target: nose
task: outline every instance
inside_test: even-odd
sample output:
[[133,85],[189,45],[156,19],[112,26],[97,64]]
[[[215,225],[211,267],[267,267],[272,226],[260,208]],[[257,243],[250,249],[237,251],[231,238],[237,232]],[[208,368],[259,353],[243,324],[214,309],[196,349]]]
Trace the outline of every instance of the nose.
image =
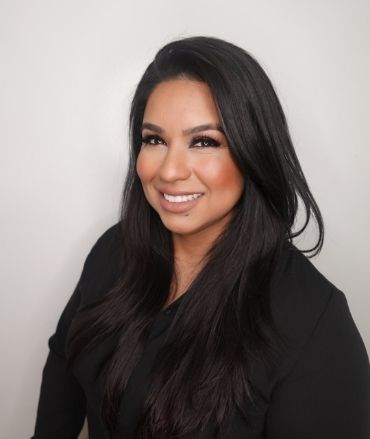
[[165,154],[159,170],[159,177],[163,180],[167,182],[172,182],[178,180],[183,180],[187,179],[191,175],[191,171],[188,160],[186,150],[180,147],[173,145],[167,148],[166,156]]

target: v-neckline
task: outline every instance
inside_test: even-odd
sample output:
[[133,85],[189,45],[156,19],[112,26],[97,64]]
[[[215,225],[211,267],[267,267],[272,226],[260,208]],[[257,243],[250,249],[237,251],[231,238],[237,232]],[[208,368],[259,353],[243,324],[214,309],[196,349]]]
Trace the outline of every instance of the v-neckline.
[[178,306],[182,300],[182,299],[189,293],[186,291],[183,293],[174,300],[168,304],[168,305],[163,308],[162,308],[161,312],[164,313],[167,311],[169,311]]

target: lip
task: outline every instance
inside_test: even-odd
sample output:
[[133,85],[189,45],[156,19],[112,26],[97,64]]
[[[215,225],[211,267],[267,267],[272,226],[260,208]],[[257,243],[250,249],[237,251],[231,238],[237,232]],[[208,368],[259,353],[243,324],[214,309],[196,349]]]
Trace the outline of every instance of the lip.
[[[191,209],[196,206],[201,198],[202,198],[203,194],[199,197],[193,200],[175,203],[173,201],[172,203],[166,200],[162,192],[159,192],[160,198],[160,204],[163,210],[173,213],[183,213]],[[173,195],[187,195],[197,193],[201,193],[199,192],[187,192],[189,193],[184,192],[176,194],[165,192],[166,194]]]

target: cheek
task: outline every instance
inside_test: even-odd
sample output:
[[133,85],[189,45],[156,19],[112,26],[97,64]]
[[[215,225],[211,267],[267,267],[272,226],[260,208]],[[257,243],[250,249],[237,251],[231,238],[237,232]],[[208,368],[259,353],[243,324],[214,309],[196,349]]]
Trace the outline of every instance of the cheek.
[[136,171],[140,179],[144,195],[148,202],[153,207],[150,186],[151,188],[151,183],[156,173],[155,167],[153,167],[153,162],[151,159],[150,155],[144,152],[140,152],[137,158],[136,165]]
[[201,171],[203,176],[204,182],[210,186],[210,188],[219,189],[225,191],[230,191],[230,190],[238,192],[239,194],[242,192],[244,185],[244,180],[239,170],[232,160],[229,157],[228,159],[212,160],[208,161],[202,168]]
[[153,162],[148,155],[141,151],[138,156],[136,163],[136,170],[139,177],[142,182],[144,182],[151,179],[155,171],[153,166]]

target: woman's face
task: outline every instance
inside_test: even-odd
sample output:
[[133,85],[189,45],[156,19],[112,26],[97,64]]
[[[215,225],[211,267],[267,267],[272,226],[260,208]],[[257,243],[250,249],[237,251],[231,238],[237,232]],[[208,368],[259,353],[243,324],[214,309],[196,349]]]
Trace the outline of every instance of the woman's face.
[[160,83],[153,91],[148,100],[143,118],[142,133],[142,145],[137,161],[136,168],[147,200],[159,215],[165,227],[175,234],[186,235],[203,236],[204,232],[219,233],[230,220],[232,216],[232,210],[242,194],[244,184],[242,176],[231,156],[227,142],[222,130],[216,106],[210,88],[204,83],[186,79],[175,79]]

